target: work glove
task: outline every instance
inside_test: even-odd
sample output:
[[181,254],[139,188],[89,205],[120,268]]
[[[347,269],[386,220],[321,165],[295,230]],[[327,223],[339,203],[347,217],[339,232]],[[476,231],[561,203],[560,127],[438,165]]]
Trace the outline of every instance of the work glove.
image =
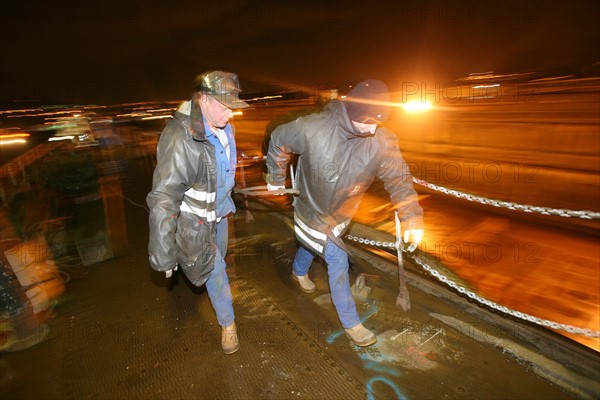
[[417,247],[422,240],[424,236],[424,229],[409,229],[404,232],[403,241],[409,245],[406,252],[412,253]]
[[173,269],[167,270],[165,272],[166,278],[170,278],[172,276],[173,272],[178,270],[178,266],[176,265]]
[[[270,191],[275,191],[283,189],[285,189],[285,186],[283,185],[272,185],[269,183],[267,183],[267,190]],[[279,194],[277,195],[281,195],[283,194]]]

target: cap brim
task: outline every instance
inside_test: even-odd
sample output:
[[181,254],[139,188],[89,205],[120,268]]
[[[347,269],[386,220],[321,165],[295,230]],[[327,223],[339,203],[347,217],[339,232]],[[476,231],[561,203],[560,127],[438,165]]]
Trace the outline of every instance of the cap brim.
[[224,104],[229,108],[232,109],[239,109],[248,108],[249,106],[250,105],[240,100],[233,102],[221,102]]
[[249,104],[239,99],[237,93],[227,93],[223,94],[208,94],[213,98],[226,106],[231,109],[237,109],[248,108]]

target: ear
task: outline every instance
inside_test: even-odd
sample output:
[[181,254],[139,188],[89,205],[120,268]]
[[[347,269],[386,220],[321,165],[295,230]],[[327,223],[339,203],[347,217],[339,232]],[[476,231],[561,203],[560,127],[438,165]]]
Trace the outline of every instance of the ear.
[[199,105],[203,103],[207,103],[209,99],[207,98],[209,97],[206,93],[200,92],[195,92],[193,96],[194,101]]

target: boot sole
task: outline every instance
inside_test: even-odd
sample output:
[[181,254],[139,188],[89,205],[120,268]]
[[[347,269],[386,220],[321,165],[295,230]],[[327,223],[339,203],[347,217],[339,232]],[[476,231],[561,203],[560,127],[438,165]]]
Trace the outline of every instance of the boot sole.
[[353,344],[359,347],[367,347],[372,345],[376,343],[377,341],[377,337],[375,336],[366,340],[362,342],[358,342],[354,340],[347,334],[345,335],[350,339]]
[[238,351],[240,347],[238,343],[237,347],[229,349],[227,349],[223,348],[224,353],[227,355],[233,354],[234,353]]

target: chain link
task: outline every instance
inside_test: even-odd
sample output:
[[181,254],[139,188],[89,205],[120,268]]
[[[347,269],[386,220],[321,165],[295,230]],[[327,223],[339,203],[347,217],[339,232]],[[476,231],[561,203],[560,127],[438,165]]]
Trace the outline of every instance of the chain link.
[[[533,316],[519,311],[513,310],[482,297],[470,290],[457,284],[435,269],[418,257],[413,257],[414,261],[420,266],[437,279],[447,285],[470,298],[488,307],[517,318],[524,320],[549,328],[557,330],[562,330],[574,334],[596,338],[600,338],[600,332],[573,326],[567,324],[563,324]],[[348,239],[360,243],[378,247],[395,248],[395,242],[382,242],[350,235],[344,235]]]
[[355,241],[356,241],[362,244],[367,244],[376,247],[380,247],[391,248],[395,249],[396,247],[396,243],[394,242],[384,242],[367,239],[349,235],[344,236],[350,240]]
[[584,210],[557,209],[537,206],[527,205],[491,199],[466,193],[436,185],[420,179],[413,177],[413,182],[417,184],[428,188],[432,190],[459,198],[478,203],[518,211],[533,213],[538,213],[544,215],[558,216],[570,218],[571,217],[585,219],[600,219],[600,212],[596,212]]

